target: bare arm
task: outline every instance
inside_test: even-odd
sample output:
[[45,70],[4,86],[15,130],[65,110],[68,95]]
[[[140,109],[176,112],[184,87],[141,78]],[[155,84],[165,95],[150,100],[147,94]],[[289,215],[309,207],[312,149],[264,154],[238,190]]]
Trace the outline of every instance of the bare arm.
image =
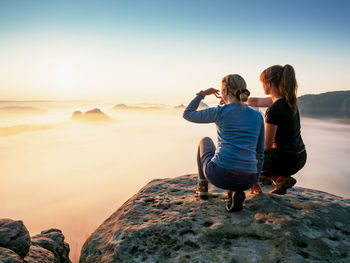
[[265,144],[264,149],[265,151],[270,149],[274,147],[276,131],[278,126],[273,124],[267,123],[265,123]]
[[265,98],[260,98],[252,97],[248,99],[248,105],[254,107],[269,107],[273,102],[271,97],[270,96]]

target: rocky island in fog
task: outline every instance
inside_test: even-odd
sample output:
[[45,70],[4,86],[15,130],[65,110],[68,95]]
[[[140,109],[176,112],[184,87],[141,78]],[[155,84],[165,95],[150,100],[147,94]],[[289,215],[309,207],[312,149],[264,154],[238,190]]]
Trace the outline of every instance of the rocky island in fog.
[[[204,109],[209,107],[207,104],[202,101],[201,101],[198,108],[199,110]],[[181,105],[174,106],[174,109],[179,110],[183,110],[187,107],[183,104],[179,104]]]
[[299,187],[292,189],[284,196],[266,194],[254,195],[248,194],[244,209],[237,213],[227,213],[224,207],[225,192],[212,186],[209,190],[211,196],[208,201],[199,200],[194,195],[197,175],[188,175],[175,178],[153,180],[126,202],[99,227],[86,241],[81,252],[80,263],[109,262],[312,262],[350,262],[350,200],[323,192]]
[[78,111],[76,111],[72,114],[71,119],[75,121],[87,121],[94,122],[98,121],[99,122],[103,121],[104,122],[108,121],[112,121],[112,120],[108,115],[97,108],[84,112]]

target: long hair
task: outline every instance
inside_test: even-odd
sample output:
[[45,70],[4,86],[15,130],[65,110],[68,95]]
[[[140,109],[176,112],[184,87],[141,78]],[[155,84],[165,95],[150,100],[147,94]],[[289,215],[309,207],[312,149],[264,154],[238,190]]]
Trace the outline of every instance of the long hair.
[[249,90],[246,87],[246,83],[244,79],[240,75],[236,74],[232,74],[225,76],[222,80],[222,85],[223,88],[227,89],[228,93],[235,97],[240,101],[245,102],[247,101],[250,94]]
[[285,66],[277,65],[272,66],[266,69],[262,72],[260,76],[260,80],[265,83],[272,82],[278,89],[280,93],[286,100],[293,114],[295,114],[297,109],[297,88],[298,88],[294,69],[291,65],[287,64]]

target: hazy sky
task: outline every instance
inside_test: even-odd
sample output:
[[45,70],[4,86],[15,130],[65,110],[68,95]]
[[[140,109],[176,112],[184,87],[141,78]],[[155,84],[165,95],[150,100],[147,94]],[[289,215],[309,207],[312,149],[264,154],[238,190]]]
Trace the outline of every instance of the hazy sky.
[[0,100],[67,99],[100,99],[173,103],[188,101],[196,91],[210,87],[220,87],[221,78],[230,73],[240,73],[246,80],[253,95],[264,95],[258,78],[263,69],[274,64],[292,64],[295,68],[299,85],[299,94],[349,89],[350,77],[350,1],[188,1],[155,1],[151,0],[143,1],[80,1],[0,0]]

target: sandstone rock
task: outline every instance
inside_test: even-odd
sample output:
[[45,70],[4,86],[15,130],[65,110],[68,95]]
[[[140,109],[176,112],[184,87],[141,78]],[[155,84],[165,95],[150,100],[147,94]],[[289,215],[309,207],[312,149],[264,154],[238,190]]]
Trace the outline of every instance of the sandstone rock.
[[76,120],[82,120],[83,118],[83,113],[81,111],[77,110],[78,111],[75,111],[72,115],[71,119]]
[[187,107],[183,104],[179,104],[181,105],[174,106],[174,109],[184,109]]
[[0,219],[0,247],[8,248],[17,254],[23,259],[28,252],[30,245],[30,236],[28,231],[24,225],[22,221],[16,221],[9,219]]
[[84,117],[88,119],[101,120],[111,119],[108,116],[99,109],[97,108],[95,108],[95,109],[87,111],[84,113]]
[[[64,241],[65,238],[61,231],[62,230],[54,229],[48,229],[50,230],[43,231],[38,235],[32,237],[32,245],[34,246],[38,246],[46,249],[52,252],[55,258],[54,262],[59,263],[72,263],[69,259],[69,253],[70,249],[68,244]],[[39,254],[39,252],[36,248],[36,250],[32,252],[38,252]]]
[[24,259],[24,262],[27,263],[38,263],[36,262],[45,263],[52,263],[59,262],[59,261],[55,259],[55,255],[50,251],[42,247],[36,245],[32,245],[30,248],[29,252]]
[[350,200],[315,190],[297,187],[284,196],[271,195],[266,193],[255,195],[247,193],[244,210],[234,213],[227,213],[224,208],[226,192],[210,186],[211,197],[206,201],[197,199],[194,195],[196,180],[195,174],[171,179],[153,180],[125,203],[113,214],[88,238],[82,249],[80,263],[91,262],[105,263],[110,262],[281,262],[350,262]]
[[13,251],[9,249],[1,247],[0,248],[0,262],[3,263],[21,263],[23,262],[19,255],[18,255]]
[[76,111],[72,114],[71,119],[76,121],[80,121],[99,122],[112,121],[112,120],[108,115],[97,108],[90,110],[83,113],[80,111]]

